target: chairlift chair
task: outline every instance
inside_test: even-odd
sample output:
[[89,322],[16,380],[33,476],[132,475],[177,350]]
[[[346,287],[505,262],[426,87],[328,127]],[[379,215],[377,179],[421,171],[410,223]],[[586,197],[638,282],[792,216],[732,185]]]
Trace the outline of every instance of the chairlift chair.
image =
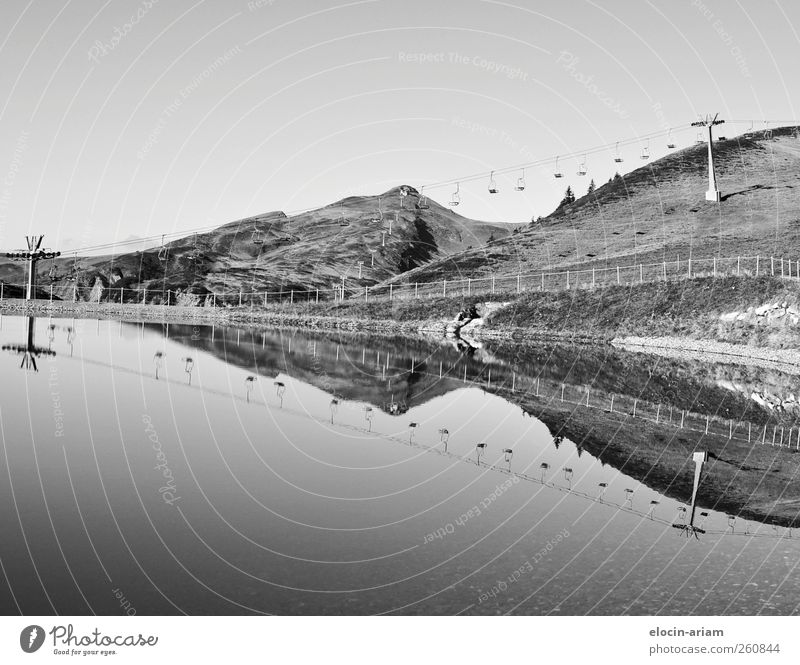
[[460,203],[460,188],[459,183],[456,183],[456,190],[452,193],[451,198],[449,204],[452,207],[458,206]]
[[515,191],[522,191],[524,190],[526,186],[524,174],[524,168],[521,173],[521,175],[517,180],[517,182],[515,186]]
[[581,176],[585,176],[587,173],[586,160],[586,156],[584,155],[583,161],[580,163],[578,168],[577,175]]
[[616,142],[614,162],[617,163],[621,163],[624,161],[622,157],[619,152],[618,144],[620,143]]
[[555,162],[554,172],[553,174],[555,178],[561,178],[563,177],[563,173],[559,171],[558,167],[558,163],[559,159],[557,155]]
[[698,132],[696,136],[696,140],[695,143],[699,145],[705,143],[705,137],[703,136],[703,132],[699,131]]
[[160,248],[158,252],[158,259],[163,262],[167,260],[167,248],[164,242],[165,237],[162,233],[161,244]]
[[264,242],[261,232],[257,228],[252,232],[251,240],[254,245],[262,245]]
[[499,193],[499,189],[493,176],[493,170],[490,174],[490,177],[488,186],[488,190],[490,194],[495,194]]
[[642,152],[640,156],[641,159],[646,161],[650,159],[649,144],[649,139],[645,147],[643,147]]
[[417,203],[417,207],[420,209],[429,209],[430,207],[427,198],[424,194],[424,187],[420,187],[420,196]]
[[671,137],[671,128],[668,133],[667,142],[667,148],[670,149],[675,149],[676,145]]

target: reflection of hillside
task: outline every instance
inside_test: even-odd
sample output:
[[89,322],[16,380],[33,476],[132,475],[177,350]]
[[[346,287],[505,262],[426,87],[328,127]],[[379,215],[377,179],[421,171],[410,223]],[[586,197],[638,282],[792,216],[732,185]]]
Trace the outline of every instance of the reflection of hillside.
[[[698,494],[698,505],[780,525],[795,526],[800,506],[796,448],[788,449],[789,439],[795,447],[799,433],[784,414],[757,403],[746,393],[765,376],[773,387],[781,383],[774,371],[714,366],[645,357],[610,348],[558,346],[524,350],[495,347],[489,352],[457,348],[419,339],[383,338],[344,334],[334,338],[320,334],[279,331],[259,332],[215,329],[170,324],[169,338],[203,350],[231,364],[270,378],[283,373],[343,399],[369,403],[395,415],[467,385],[476,385],[517,405],[546,424],[556,438],[565,436],[591,455],[668,496],[687,502],[691,492],[693,450],[708,450],[710,460]],[[731,388],[732,384],[748,386],[744,393]],[[771,446],[774,436],[776,443],[786,439],[786,447]]]

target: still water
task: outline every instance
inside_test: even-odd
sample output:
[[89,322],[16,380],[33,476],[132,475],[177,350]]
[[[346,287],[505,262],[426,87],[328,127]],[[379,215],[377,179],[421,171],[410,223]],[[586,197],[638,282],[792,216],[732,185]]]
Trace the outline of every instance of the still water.
[[[533,376],[580,374],[580,380],[624,389],[623,367],[637,364],[599,353],[584,361],[576,351],[543,350],[535,362],[523,355],[417,340],[82,320],[33,319],[3,316],[1,328],[0,459],[0,604],[4,614],[333,614],[376,613],[441,614],[797,614],[800,538],[791,538],[794,519],[757,519],[768,512],[727,488],[738,483],[709,476],[694,518],[691,514],[691,455],[678,439],[666,441],[680,460],[669,466],[664,455],[632,465],[633,453],[610,454],[609,440],[652,441],[657,434],[633,417],[603,425],[606,411],[572,412],[587,431],[575,444],[578,425],[552,436],[562,402],[534,417]],[[685,390],[671,400],[691,399],[696,411],[720,392],[719,381],[697,387],[697,370],[685,371]],[[793,507],[798,495],[794,481],[766,488]],[[740,395],[723,395],[713,409],[748,410]],[[726,442],[715,457],[717,470],[731,450]],[[673,366],[665,383],[674,387],[678,371]],[[769,463],[796,455],[788,447]],[[680,527],[690,521],[703,529],[695,533]],[[648,391],[660,379],[649,370]],[[705,446],[702,433],[690,445]]]

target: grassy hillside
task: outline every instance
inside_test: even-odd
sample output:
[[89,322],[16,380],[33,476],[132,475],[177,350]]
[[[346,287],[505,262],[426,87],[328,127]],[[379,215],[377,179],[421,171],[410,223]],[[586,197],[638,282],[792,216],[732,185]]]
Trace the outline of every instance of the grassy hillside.
[[715,143],[715,164],[722,202],[707,202],[707,145],[701,144],[681,149],[598,187],[595,192],[560,208],[517,234],[439,260],[402,276],[394,281],[422,282],[450,278],[496,274],[513,274],[550,267],[603,267],[696,257],[751,255],[789,255],[800,240],[800,144],[794,126],[774,130],[770,139],[758,132]]
[[[40,284],[48,288],[52,282],[56,294],[71,298],[73,284],[91,287],[99,277],[103,284],[132,289],[142,287],[155,292],[163,289],[225,292],[328,288],[345,274],[349,286],[372,285],[433,260],[510,234],[515,225],[485,223],[465,218],[431,200],[428,209],[417,208],[418,193],[410,186],[406,197],[398,186],[378,196],[350,197],[325,207],[289,217],[281,212],[273,212],[229,223],[212,231],[170,242],[166,246],[166,260],[160,260],[158,248],[114,256],[79,257],[77,274],[72,257],[63,257],[55,262],[55,276],[49,278],[50,262],[40,267]],[[9,282],[22,281],[21,265],[17,264],[0,265],[0,279]],[[363,262],[360,279],[358,262]]]

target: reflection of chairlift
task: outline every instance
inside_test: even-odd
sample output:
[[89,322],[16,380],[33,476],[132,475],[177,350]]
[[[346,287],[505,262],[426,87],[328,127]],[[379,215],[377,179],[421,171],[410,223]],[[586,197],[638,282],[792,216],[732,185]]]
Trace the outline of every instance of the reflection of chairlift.
[[496,182],[493,176],[494,171],[491,171],[488,186],[488,190],[490,194],[495,194],[500,193]]
[[381,198],[379,195],[378,200],[378,213],[377,217],[374,217],[372,221],[376,223],[381,223],[383,220],[383,213],[381,205]]
[[555,160],[554,172],[553,174],[555,178],[561,178],[563,177],[563,173],[559,171],[558,166],[558,162],[559,160],[558,155]]
[[624,491],[626,497],[623,506],[627,505],[631,508],[633,507],[632,502],[633,502],[634,490],[630,488],[626,488]]
[[654,515],[656,507],[661,503],[657,500],[651,500],[650,502],[650,506],[647,515],[647,517],[651,519],[651,520],[654,519]]
[[548,463],[544,462],[543,461],[540,465],[541,477],[540,476],[541,482],[544,482],[544,478],[547,470],[550,468]]
[[249,404],[250,400],[250,396],[252,392],[254,385],[255,377],[251,375],[246,377],[245,380],[246,400]]
[[480,463],[480,460],[487,447],[487,443],[478,443],[476,446],[476,451],[478,463]]
[[730,528],[732,534],[735,530],[735,525],[736,517],[733,515],[727,515],[727,524],[728,528]]
[[513,457],[513,450],[509,448],[505,448],[504,450],[503,448],[504,461],[510,465],[511,461]]
[[452,193],[451,198],[449,204],[452,207],[458,206],[460,203],[460,188],[459,183],[456,183],[456,190]]
[[573,469],[570,467],[564,467],[564,470],[563,468],[565,480],[570,486],[572,481],[573,475]]
[[515,191],[524,191],[526,186],[525,177],[525,171],[523,168],[520,176],[517,180],[515,187],[514,186]]
[[440,437],[440,441],[443,445],[446,452],[449,439],[449,431],[444,428],[438,430]]
[[410,422],[408,428],[409,426],[409,441],[410,443],[413,439],[414,434],[416,429],[418,425],[416,422]]
[[617,163],[621,163],[624,161],[622,157],[619,152],[619,142],[616,143],[614,162]]
[[599,482],[598,485],[599,489],[598,500],[602,502],[602,498],[606,491],[608,487],[608,483],[604,482]]

